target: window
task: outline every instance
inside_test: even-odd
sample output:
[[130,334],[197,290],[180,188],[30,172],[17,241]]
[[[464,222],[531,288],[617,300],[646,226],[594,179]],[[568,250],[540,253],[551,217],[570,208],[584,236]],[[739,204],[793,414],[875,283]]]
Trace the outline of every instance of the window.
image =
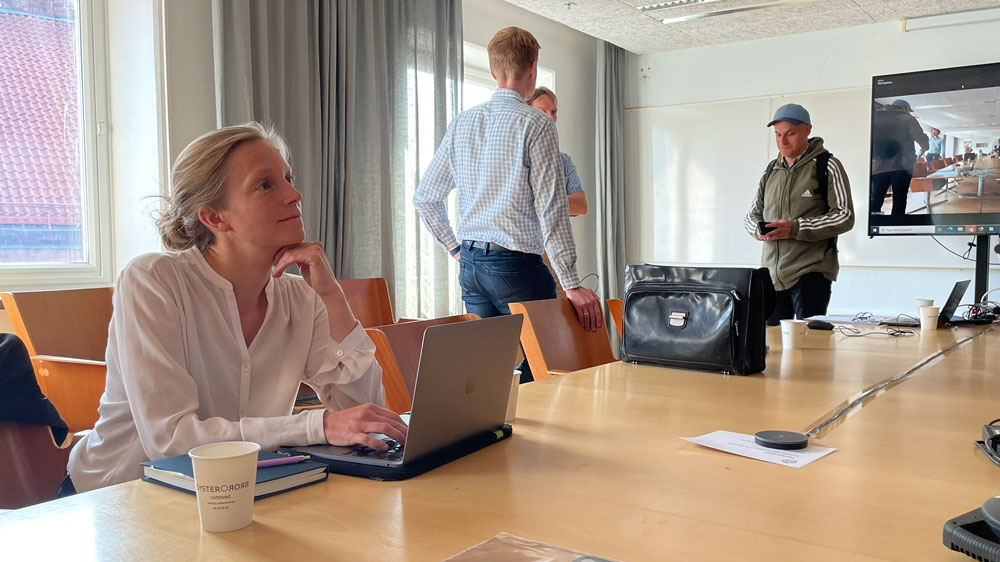
[[0,285],[6,290],[110,284],[110,227],[99,220],[108,216],[108,169],[104,127],[106,111],[104,80],[103,0],[0,0],[0,147]]
[[[463,110],[488,101],[497,85],[490,72],[488,54],[485,48],[465,41],[463,48],[464,52],[464,61]],[[536,87],[546,87],[555,91],[555,71],[538,65],[538,74],[536,80]]]

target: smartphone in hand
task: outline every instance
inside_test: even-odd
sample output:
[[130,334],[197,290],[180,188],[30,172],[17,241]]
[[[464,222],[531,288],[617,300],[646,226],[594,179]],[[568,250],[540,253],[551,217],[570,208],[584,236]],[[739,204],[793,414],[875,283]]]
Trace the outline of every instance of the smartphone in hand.
[[758,221],[758,231],[762,236],[765,235],[777,227],[769,227],[765,225],[768,224],[764,221]]

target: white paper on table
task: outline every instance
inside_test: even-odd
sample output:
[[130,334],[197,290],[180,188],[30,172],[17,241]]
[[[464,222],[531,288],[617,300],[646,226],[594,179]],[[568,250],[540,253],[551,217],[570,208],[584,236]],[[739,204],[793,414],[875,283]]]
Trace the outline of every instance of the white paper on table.
[[787,450],[768,448],[756,444],[754,436],[721,430],[700,436],[691,438],[680,438],[687,441],[707,447],[742,456],[791,467],[798,468],[806,465],[836,451],[836,449],[811,445],[803,449],[793,450]]

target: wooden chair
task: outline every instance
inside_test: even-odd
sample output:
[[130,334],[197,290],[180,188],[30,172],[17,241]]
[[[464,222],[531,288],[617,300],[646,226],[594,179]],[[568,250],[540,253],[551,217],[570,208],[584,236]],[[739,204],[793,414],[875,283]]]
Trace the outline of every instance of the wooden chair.
[[72,434],[68,434],[66,443],[55,443],[50,426],[8,421],[0,421],[0,453],[3,459],[0,466],[0,509],[17,509],[52,499],[66,474]]
[[618,332],[619,338],[623,337],[623,328],[622,324],[623,318],[623,301],[620,299],[608,299],[607,303],[610,314],[613,319]]
[[389,344],[403,382],[408,396],[412,397],[415,384],[424,331],[431,326],[461,322],[479,319],[477,314],[464,314],[439,318],[404,322],[379,327]]
[[910,192],[929,192],[933,191],[933,184],[932,180],[926,177],[929,173],[927,164],[918,161],[914,165],[912,171],[912,175],[910,183]]
[[[363,279],[342,279],[338,280],[353,313],[364,329],[395,322],[388,285],[384,278],[365,278]],[[314,391],[302,382],[299,389],[299,398],[296,402],[295,411],[299,411],[303,409],[323,407],[314,397]]]
[[404,382],[397,362],[394,356],[388,339],[384,332],[376,328],[369,328],[365,331],[375,344],[376,348],[375,357],[382,369],[382,384],[385,390],[387,409],[399,413],[404,413],[410,411],[412,406],[411,395]]
[[935,172],[942,169],[946,167],[945,161],[942,159],[938,159],[930,162],[929,164],[932,171]]
[[611,349],[606,323],[594,332],[587,331],[580,325],[574,308],[567,298],[559,298],[509,304],[511,313],[524,315],[521,337],[521,342],[526,357],[532,368],[532,374],[536,380],[616,361]]
[[381,278],[368,278],[366,279],[343,279],[339,281],[352,311],[363,327],[368,328],[395,323],[388,286],[386,280]]
[[0,293],[1,298],[15,333],[22,339],[32,360],[39,386],[57,408],[72,432],[92,428],[98,417],[97,408],[105,387],[106,369],[104,359],[112,310],[112,288],[31,292]]
[[[404,413],[411,410],[411,399],[401,376],[399,367],[394,357],[388,341],[384,333],[376,328],[366,328],[365,332],[375,345],[375,358],[382,370],[381,382],[385,392],[386,408],[397,413]],[[325,408],[324,404],[317,396],[313,389],[304,383],[300,383],[299,391],[293,412],[298,413],[304,410]]]
[[949,157],[945,157],[944,160],[946,164],[946,166],[950,166],[954,164],[955,160],[953,158]]

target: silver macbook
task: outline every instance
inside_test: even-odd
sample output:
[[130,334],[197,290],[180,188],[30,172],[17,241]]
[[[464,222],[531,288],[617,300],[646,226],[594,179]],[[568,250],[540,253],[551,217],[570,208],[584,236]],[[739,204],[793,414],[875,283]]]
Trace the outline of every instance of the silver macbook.
[[[418,461],[427,464],[427,458],[451,446],[484,435],[488,438],[479,446],[443,460],[419,471],[429,469],[511,435],[508,427],[504,435],[504,421],[522,322],[520,314],[428,327],[424,334],[418,366],[411,413],[403,416],[409,427],[405,445],[400,445],[380,433],[371,435],[390,444],[390,452],[378,452],[363,446],[343,447],[328,445],[294,447],[295,451],[311,455],[313,459],[328,464],[332,472],[343,472],[360,476],[391,479],[384,470],[403,469]],[[375,470],[369,475],[359,465],[368,465]]]

